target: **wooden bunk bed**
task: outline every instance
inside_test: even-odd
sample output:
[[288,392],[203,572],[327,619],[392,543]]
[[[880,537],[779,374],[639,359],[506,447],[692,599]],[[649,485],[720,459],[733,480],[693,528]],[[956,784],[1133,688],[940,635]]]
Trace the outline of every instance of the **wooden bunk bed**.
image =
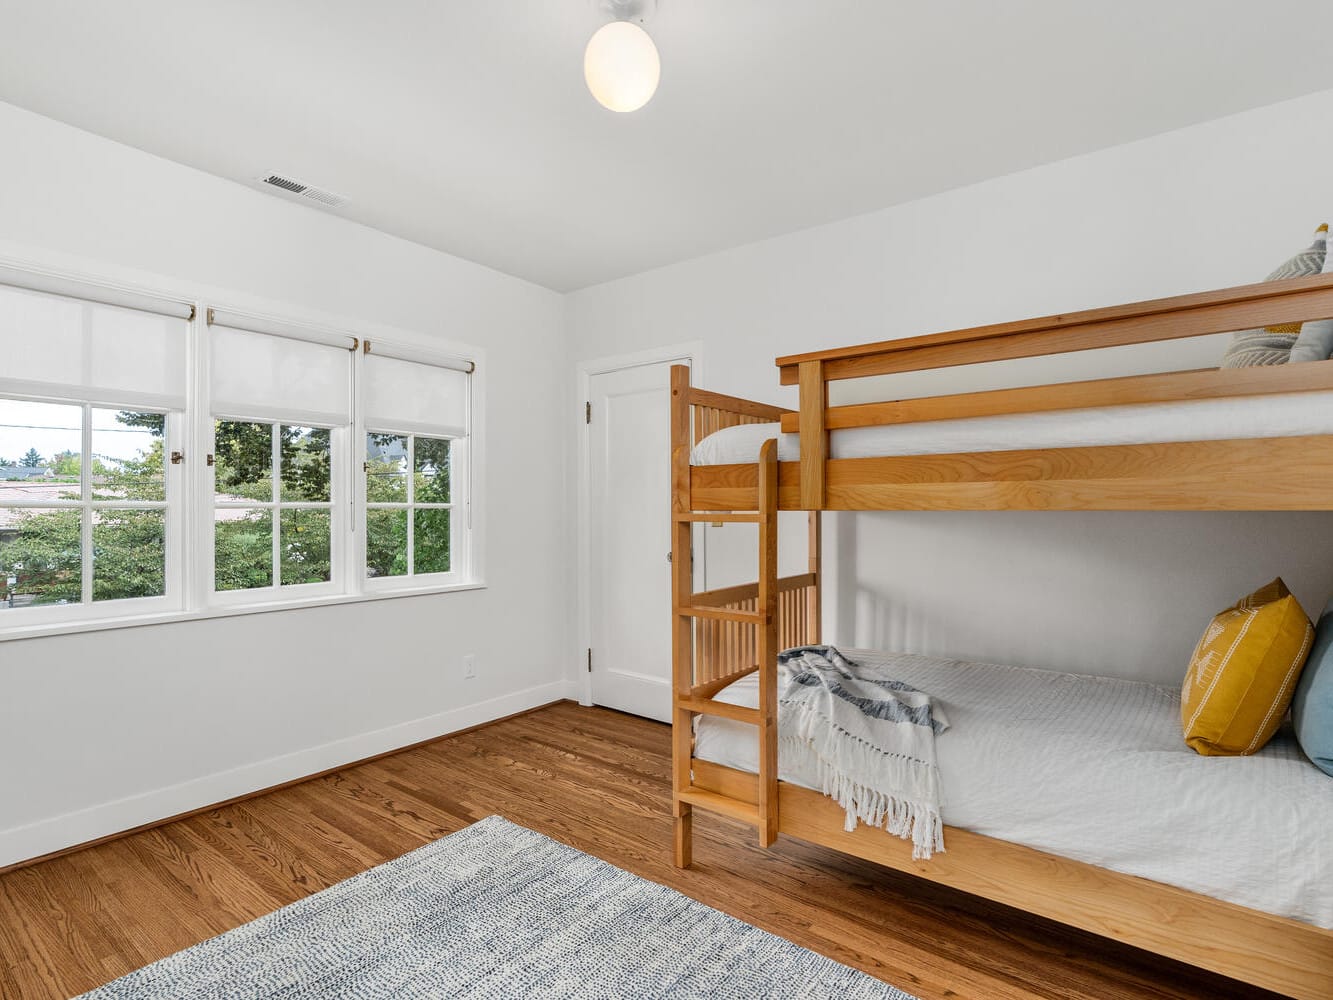
[[[697,808],[752,824],[763,847],[785,833],[1262,987],[1309,1000],[1333,996],[1333,930],[951,827],[946,832],[947,852],[913,861],[911,844],[865,825],[846,833],[843,810],[830,797],[778,779],[777,654],[783,648],[820,641],[820,510],[1333,510],[1333,434],[866,458],[829,458],[829,433],[838,429],[960,418],[1333,390],[1333,360],[1264,368],[1178,372],[844,406],[830,406],[828,386],[837,380],[1177,339],[1333,316],[1333,275],[1246,286],[1130,305],[779,358],[781,384],[799,386],[799,411],[692,388],[687,367],[673,368],[671,426],[673,606],[673,803],[676,865],[691,865],[693,811]],[[692,527],[697,522],[755,524],[759,532],[757,582],[698,593],[693,591]],[[778,461],[776,440],[764,441],[756,462],[691,466],[691,448],[714,432],[743,424],[774,423],[799,436],[799,461]],[[693,719],[701,713],[753,724],[759,743],[757,774],[729,768],[694,757]],[[810,511],[808,572],[780,579],[777,571],[778,511]],[[750,709],[715,699],[720,690],[757,670],[760,705]]]

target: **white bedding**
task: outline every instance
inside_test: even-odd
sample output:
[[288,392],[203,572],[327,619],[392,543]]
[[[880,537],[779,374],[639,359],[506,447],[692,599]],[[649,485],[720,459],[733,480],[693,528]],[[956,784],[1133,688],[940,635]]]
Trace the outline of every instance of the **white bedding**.
[[[882,664],[893,676],[930,694],[946,711],[952,726],[936,740],[943,794],[943,818],[946,824],[1333,929],[1333,781],[1305,758],[1286,727],[1262,752],[1249,757],[1199,757],[1185,746],[1181,737],[1178,692],[1138,682],[861,650],[843,650],[851,660]],[[753,727],[724,719],[701,716],[696,723],[696,757],[752,772],[757,770],[758,745]],[[780,758],[780,778],[808,787],[819,787],[810,761]],[[736,704],[757,706],[757,674],[724,688],[717,698]]]
[[[836,430],[830,434],[830,455],[835,459],[988,451],[1311,435],[1333,433],[1333,391],[1315,392],[983,417]],[[799,458],[799,437],[794,434],[781,434],[775,422],[732,427],[705,437],[692,451],[691,462],[696,465],[755,463],[762,442],[777,436],[779,461],[793,461]]]

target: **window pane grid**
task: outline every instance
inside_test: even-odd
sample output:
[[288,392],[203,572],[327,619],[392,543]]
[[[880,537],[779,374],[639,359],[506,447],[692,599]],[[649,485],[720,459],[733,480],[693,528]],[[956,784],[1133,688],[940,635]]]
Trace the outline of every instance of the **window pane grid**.
[[168,413],[159,409],[131,410],[99,403],[38,401],[0,397],[0,431],[8,442],[26,438],[29,445],[21,460],[0,477],[0,608],[58,605],[82,606],[128,599],[164,599],[167,595],[169,517],[176,506],[165,464]]
[[214,590],[221,591],[273,590],[300,585],[332,583],[334,550],[333,445],[331,428],[290,424],[272,420],[220,420],[215,421],[214,534]]
[[366,575],[370,578],[440,575],[452,572],[451,557],[454,498],[451,493],[450,471],[453,439],[393,431],[367,430],[364,468],[366,492]]

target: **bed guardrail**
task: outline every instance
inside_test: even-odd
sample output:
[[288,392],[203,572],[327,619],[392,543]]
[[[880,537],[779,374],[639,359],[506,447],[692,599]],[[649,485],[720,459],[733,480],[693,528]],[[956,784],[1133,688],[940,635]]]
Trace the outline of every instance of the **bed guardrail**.
[[[709,698],[730,684],[758,669],[758,652],[754,625],[760,618],[758,582],[693,594],[693,607],[755,616],[753,622],[733,618],[697,617],[694,622],[692,695],[697,698]],[[816,607],[816,574],[812,572],[777,579],[778,648],[783,649],[813,642],[813,617]]]
[[799,387],[800,410],[780,417],[783,431],[800,434],[799,491],[801,508],[818,509],[827,505],[828,433],[835,429],[957,418],[1333,389],[1333,361],[1233,370],[1206,369],[834,407],[828,405],[828,384],[841,380],[1187,338],[1333,317],[1333,274],[1262,283],[1132,304],[777,358],[781,384]]

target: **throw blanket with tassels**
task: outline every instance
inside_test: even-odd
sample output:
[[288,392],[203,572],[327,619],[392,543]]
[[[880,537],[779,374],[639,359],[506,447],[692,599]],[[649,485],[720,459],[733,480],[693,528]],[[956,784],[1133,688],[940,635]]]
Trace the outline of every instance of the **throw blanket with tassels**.
[[814,754],[824,791],[846,810],[846,830],[855,830],[858,820],[913,842],[913,858],[929,858],[933,851],[943,851],[943,826],[940,813],[940,784],[935,751],[935,735],[948,729],[948,721],[928,695],[904,683],[861,670],[832,646],[805,646],[779,653],[779,754]]

